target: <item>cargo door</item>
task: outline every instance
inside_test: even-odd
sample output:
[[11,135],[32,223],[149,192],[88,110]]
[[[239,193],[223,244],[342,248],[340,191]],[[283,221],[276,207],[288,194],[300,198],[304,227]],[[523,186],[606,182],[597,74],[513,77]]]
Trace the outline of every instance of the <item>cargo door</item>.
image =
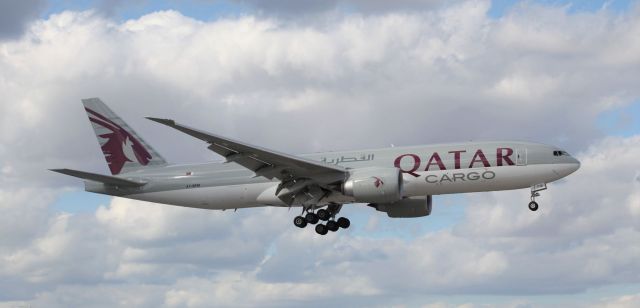
[[525,148],[517,148],[516,151],[516,165],[521,166],[525,166],[527,163],[527,149]]

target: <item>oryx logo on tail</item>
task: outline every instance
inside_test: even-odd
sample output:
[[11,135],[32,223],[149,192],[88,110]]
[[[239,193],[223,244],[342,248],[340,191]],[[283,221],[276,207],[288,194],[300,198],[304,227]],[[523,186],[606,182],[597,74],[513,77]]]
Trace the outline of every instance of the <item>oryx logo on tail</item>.
[[101,143],[101,148],[107,161],[112,174],[119,174],[124,166],[126,162],[136,162],[145,167],[153,157],[145,148],[141,142],[130,133],[119,125],[98,113],[88,108],[85,108],[89,116],[90,121],[100,126],[110,132],[98,135],[101,138],[106,139],[106,142]]

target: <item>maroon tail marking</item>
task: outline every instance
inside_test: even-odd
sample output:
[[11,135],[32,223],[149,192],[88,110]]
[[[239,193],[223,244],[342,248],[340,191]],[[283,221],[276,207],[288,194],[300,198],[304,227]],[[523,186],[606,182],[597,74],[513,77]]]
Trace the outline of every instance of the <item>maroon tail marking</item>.
[[112,121],[98,113],[88,108],[84,109],[89,113],[97,118],[89,117],[90,121],[111,131],[110,133],[99,135],[102,138],[109,139],[101,147],[103,154],[104,154],[112,174],[119,174],[127,161],[132,161],[126,157],[123,148],[127,139],[132,143],[132,148],[137,161],[142,165],[146,166],[152,158],[152,156],[144,147],[140,141],[124,129]]

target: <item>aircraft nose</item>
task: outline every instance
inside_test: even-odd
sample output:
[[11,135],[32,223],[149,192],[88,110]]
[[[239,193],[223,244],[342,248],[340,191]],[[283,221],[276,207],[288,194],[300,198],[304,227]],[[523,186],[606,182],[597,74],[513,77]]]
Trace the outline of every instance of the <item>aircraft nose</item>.
[[561,177],[565,177],[573,173],[579,169],[581,165],[581,164],[577,159],[573,158],[571,158],[571,160],[557,165],[554,169],[554,171],[557,175]]
[[570,173],[572,173],[576,171],[581,167],[581,162],[574,158],[572,158],[573,160],[572,164],[571,162]]
[[581,165],[581,163],[576,159],[572,157],[571,156],[571,161],[563,167],[565,175],[566,176],[573,173],[579,169]]

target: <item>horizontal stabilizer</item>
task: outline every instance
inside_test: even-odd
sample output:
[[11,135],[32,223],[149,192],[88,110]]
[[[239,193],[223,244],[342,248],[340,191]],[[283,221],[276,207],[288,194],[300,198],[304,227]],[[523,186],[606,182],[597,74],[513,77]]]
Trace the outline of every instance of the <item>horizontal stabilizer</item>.
[[71,176],[87,180],[103,183],[109,185],[124,187],[138,187],[142,186],[146,184],[145,182],[139,182],[121,178],[118,177],[99,174],[80,171],[68,169],[49,169],[52,171]]

